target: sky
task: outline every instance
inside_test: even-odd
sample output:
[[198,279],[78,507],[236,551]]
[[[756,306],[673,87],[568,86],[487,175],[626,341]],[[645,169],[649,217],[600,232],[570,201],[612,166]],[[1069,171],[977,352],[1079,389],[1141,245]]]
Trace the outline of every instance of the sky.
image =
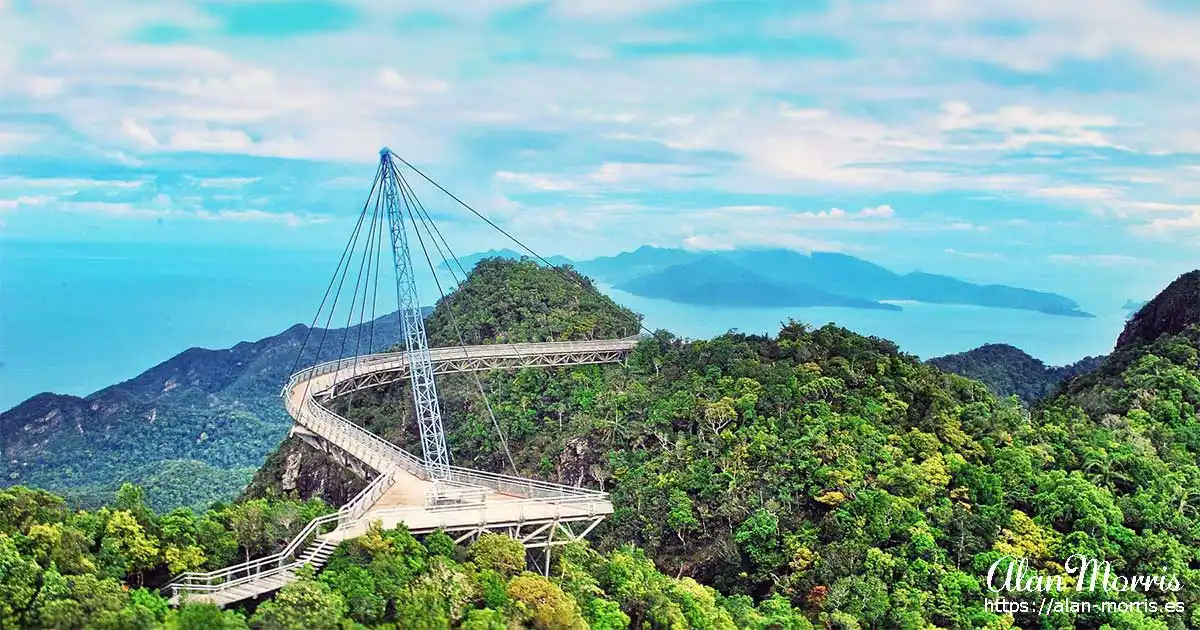
[[[584,258],[650,245],[699,249],[763,246],[851,253],[899,271],[920,270],[1075,294],[1103,294],[1113,301],[1144,299],[1200,261],[1200,110],[1200,4],[1175,0],[708,0],[484,0],[373,2],[354,0],[107,0],[0,0],[0,248],[5,240],[329,249],[340,248],[367,192],[380,146],[387,145],[540,252]],[[507,243],[434,190],[416,187],[462,253]]]

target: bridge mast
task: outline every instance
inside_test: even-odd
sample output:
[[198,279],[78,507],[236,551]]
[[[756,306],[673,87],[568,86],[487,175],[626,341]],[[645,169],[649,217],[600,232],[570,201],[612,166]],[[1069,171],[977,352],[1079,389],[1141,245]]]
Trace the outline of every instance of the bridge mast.
[[410,374],[415,413],[420,432],[423,454],[429,475],[434,481],[447,479],[449,471],[449,457],[437,394],[426,331],[422,315],[404,221],[404,209],[407,205],[390,150],[386,147],[380,150],[381,189],[388,219],[396,278],[400,316],[405,345],[410,363]]

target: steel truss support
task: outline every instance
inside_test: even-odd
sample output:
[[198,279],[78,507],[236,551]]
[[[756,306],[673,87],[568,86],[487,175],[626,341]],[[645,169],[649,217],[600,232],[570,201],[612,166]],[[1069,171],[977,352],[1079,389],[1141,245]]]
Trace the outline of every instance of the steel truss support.
[[581,519],[558,520],[497,526],[484,524],[460,531],[454,542],[458,544],[467,544],[475,540],[482,534],[491,532],[506,535],[520,542],[526,549],[530,563],[548,578],[552,557],[552,548],[568,545],[573,542],[582,540],[603,520],[604,516],[595,516]]
[[416,282],[405,225],[405,211],[409,210],[407,196],[389,150],[385,148],[380,151],[381,184],[382,198],[387,214],[396,275],[398,302],[414,403],[414,407],[422,444],[422,453],[430,477],[435,480],[446,479],[450,465],[424,321],[422,316]]

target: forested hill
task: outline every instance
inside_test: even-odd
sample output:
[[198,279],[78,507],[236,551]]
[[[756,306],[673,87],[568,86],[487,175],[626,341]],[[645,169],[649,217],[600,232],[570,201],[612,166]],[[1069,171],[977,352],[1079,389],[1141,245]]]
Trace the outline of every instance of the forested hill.
[[550,270],[530,260],[514,260],[495,257],[478,260],[465,282],[437,304],[426,322],[430,343],[436,346],[457,345],[461,342],[472,344],[579,340],[617,338],[638,334],[641,329],[641,317],[630,310],[620,306],[596,290],[591,280],[568,266]]
[[1182,275],[1154,298],[1140,307],[1127,324],[1117,342],[1118,349],[1154,341],[1163,335],[1178,334],[1200,321],[1200,269]]
[[1018,348],[1004,344],[988,344],[969,351],[930,359],[928,363],[946,371],[977,380],[987,385],[992,392],[1001,397],[1016,395],[1027,404],[1031,404],[1057,391],[1061,384],[1077,376],[1094,370],[1104,362],[1105,357],[1087,357],[1066,366],[1048,366]]
[[[1122,575],[1177,573],[1185,589],[1175,595],[1195,611],[1200,592],[1195,550],[1200,547],[1200,427],[1195,412],[1200,403],[1200,334],[1194,329],[1109,358],[1103,369],[1075,380],[1067,391],[1032,411],[999,399],[983,385],[923,363],[884,340],[863,337],[831,325],[816,330],[793,321],[772,337],[729,334],[705,341],[683,341],[664,334],[639,346],[626,366],[597,366],[556,371],[532,370],[487,376],[485,386],[521,474],[609,489],[617,511],[591,537],[600,550],[636,544],[667,574],[693,577],[727,595],[783,598],[824,627],[1041,627],[1180,627],[1200,623],[1200,618],[1159,615],[1155,622],[1141,613],[1020,615],[1010,622],[983,608],[987,568],[1007,555],[1024,556],[1039,574],[1061,575],[1065,558],[1079,552],[1110,560]],[[474,384],[450,377],[440,382],[452,453],[460,464],[502,471],[508,466]],[[395,385],[357,398],[339,411],[390,439],[416,447],[403,386]],[[554,334],[521,317],[493,309],[494,335],[508,339]],[[278,485],[289,469],[305,475],[305,456],[294,451],[260,472],[256,493]],[[505,287],[508,273],[549,279],[550,270],[495,264],[486,286]],[[656,608],[622,609],[655,628],[672,627]],[[1170,597],[1153,593],[1119,595],[1165,602]],[[306,489],[320,489],[319,470]]]
[[[35,396],[0,415],[0,485],[25,484],[55,490],[88,506],[110,500],[121,482],[133,481],[149,489],[152,507],[163,510],[182,505],[204,508],[212,501],[233,499],[248,482],[258,467],[283,438],[291,422],[278,400],[279,391],[289,374],[309,327],[298,324],[275,336],[221,350],[191,348],[129,380],[82,398],[48,393]],[[398,319],[394,313],[365,325],[374,327],[379,351],[398,338]],[[320,356],[321,360],[336,358],[344,335],[354,344],[357,327],[330,330]],[[317,360],[316,346],[323,329],[312,329],[313,339],[304,359],[307,364]]]

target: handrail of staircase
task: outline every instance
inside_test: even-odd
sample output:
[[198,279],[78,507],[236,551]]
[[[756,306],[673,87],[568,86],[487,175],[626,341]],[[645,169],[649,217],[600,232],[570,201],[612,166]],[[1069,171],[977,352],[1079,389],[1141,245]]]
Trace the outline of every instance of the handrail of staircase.
[[250,571],[250,569],[258,569],[265,565],[276,564],[292,555],[304,540],[322,525],[335,522],[344,517],[340,511],[314,518],[298,533],[282,551],[255,559],[205,573],[195,572],[186,572],[177,576],[163,588],[186,586],[191,586],[199,584],[225,583],[228,581],[220,579],[245,571],[250,576],[262,573],[261,571]]
[[381,473],[340,509],[338,513],[349,519],[354,519],[362,515],[381,496],[395,483],[395,472]]
[[210,580],[242,570],[278,562],[292,555],[298,548],[301,542],[306,538],[319,526],[336,520],[340,523],[352,521],[361,516],[369,506],[393,484],[395,479],[393,474],[380,474],[352,499],[336,512],[314,518],[295,536],[283,550],[273,554],[206,573],[188,572],[176,576],[168,586],[180,581],[194,579]]
[[269,570],[249,575],[230,581],[212,584],[199,583],[182,585],[168,585],[175,590],[171,594],[181,591],[189,593],[196,592],[214,592],[226,590],[292,570],[298,569],[307,562],[297,560],[291,563],[279,566]]

